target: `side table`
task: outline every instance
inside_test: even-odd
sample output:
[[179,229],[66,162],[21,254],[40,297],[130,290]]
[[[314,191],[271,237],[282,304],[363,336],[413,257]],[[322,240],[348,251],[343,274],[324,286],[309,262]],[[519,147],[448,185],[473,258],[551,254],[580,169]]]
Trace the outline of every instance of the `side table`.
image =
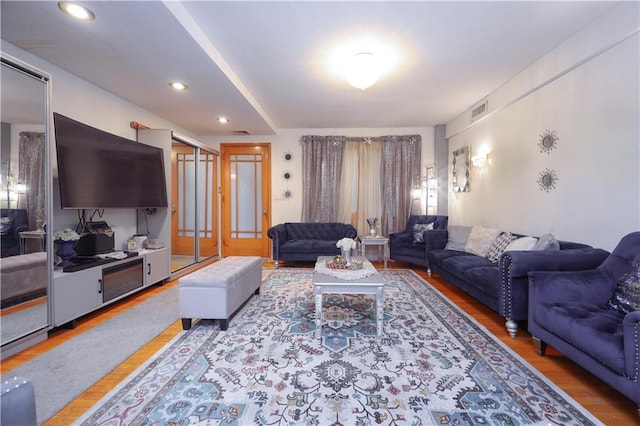
[[46,231],[23,231],[19,232],[20,242],[20,253],[25,255],[26,251],[26,239],[35,239],[39,240],[39,247],[41,252],[45,251],[45,245]]
[[383,253],[384,269],[387,269],[387,265],[389,254],[388,238],[380,236],[373,237],[369,236],[361,237],[361,256],[366,257],[365,255],[366,245],[374,245],[383,248]]

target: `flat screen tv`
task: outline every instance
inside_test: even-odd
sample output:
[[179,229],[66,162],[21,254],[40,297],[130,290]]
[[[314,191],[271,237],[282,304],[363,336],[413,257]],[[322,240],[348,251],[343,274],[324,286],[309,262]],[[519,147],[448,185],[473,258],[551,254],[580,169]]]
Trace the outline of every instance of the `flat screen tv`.
[[54,112],[54,122],[61,207],[65,209],[143,208],[167,207],[167,195],[163,153],[162,149],[114,135],[79,122]]

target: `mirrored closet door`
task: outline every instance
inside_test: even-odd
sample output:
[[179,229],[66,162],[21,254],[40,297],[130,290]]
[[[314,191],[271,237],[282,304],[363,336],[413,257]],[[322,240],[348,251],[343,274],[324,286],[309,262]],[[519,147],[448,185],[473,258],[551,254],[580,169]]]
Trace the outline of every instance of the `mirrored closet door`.
[[49,324],[48,305],[48,294],[50,275],[49,243],[47,233],[49,209],[50,186],[48,148],[48,77],[10,58],[2,56],[0,79],[2,83],[0,114],[1,141],[0,162],[0,264],[2,282],[0,286],[1,300],[1,341],[3,356],[11,351],[6,351],[16,342],[37,333],[46,333]]

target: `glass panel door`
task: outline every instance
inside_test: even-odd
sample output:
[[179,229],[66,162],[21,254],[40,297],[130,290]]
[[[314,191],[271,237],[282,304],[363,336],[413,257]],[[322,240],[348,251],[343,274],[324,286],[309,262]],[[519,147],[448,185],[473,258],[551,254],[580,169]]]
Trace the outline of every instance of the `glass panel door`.
[[171,240],[172,270],[180,269],[196,262],[195,242],[196,230],[196,199],[195,186],[196,179],[195,168],[195,147],[173,140],[172,145],[172,199],[171,203],[172,217],[172,236]]
[[0,288],[1,297],[0,314],[2,323],[0,339],[3,348],[8,344],[37,331],[43,332],[49,326],[48,297],[51,260],[48,255],[50,243],[47,239],[46,224],[50,208],[50,185],[47,130],[48,78],[28,70],[22,65],[15,67],[3,57],[0,75],[2,87],[0,94],[2,118],[0,125],[0,262],[3,272]]
[[217,244],[218,236],[218,225],[217,220],[218,202],[217,179],[218,155],[199,148],[197,175],[198,211],[199,261],[218,254],[218,248]]

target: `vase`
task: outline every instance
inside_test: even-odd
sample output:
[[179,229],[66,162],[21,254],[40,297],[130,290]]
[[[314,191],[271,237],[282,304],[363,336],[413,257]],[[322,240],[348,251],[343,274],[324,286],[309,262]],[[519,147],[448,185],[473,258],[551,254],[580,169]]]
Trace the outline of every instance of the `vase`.
[[55,254],[61,258],[61,262],[56,266],[63,267],[70,266],[74,264],[70,259],[76,254],[74,246],[75,246],[75,241],[55,240],[56,250]]
[[351,266],[351,255],[352,249],[349,249],[341,248],[341,253],[345,260],[347,266]]

